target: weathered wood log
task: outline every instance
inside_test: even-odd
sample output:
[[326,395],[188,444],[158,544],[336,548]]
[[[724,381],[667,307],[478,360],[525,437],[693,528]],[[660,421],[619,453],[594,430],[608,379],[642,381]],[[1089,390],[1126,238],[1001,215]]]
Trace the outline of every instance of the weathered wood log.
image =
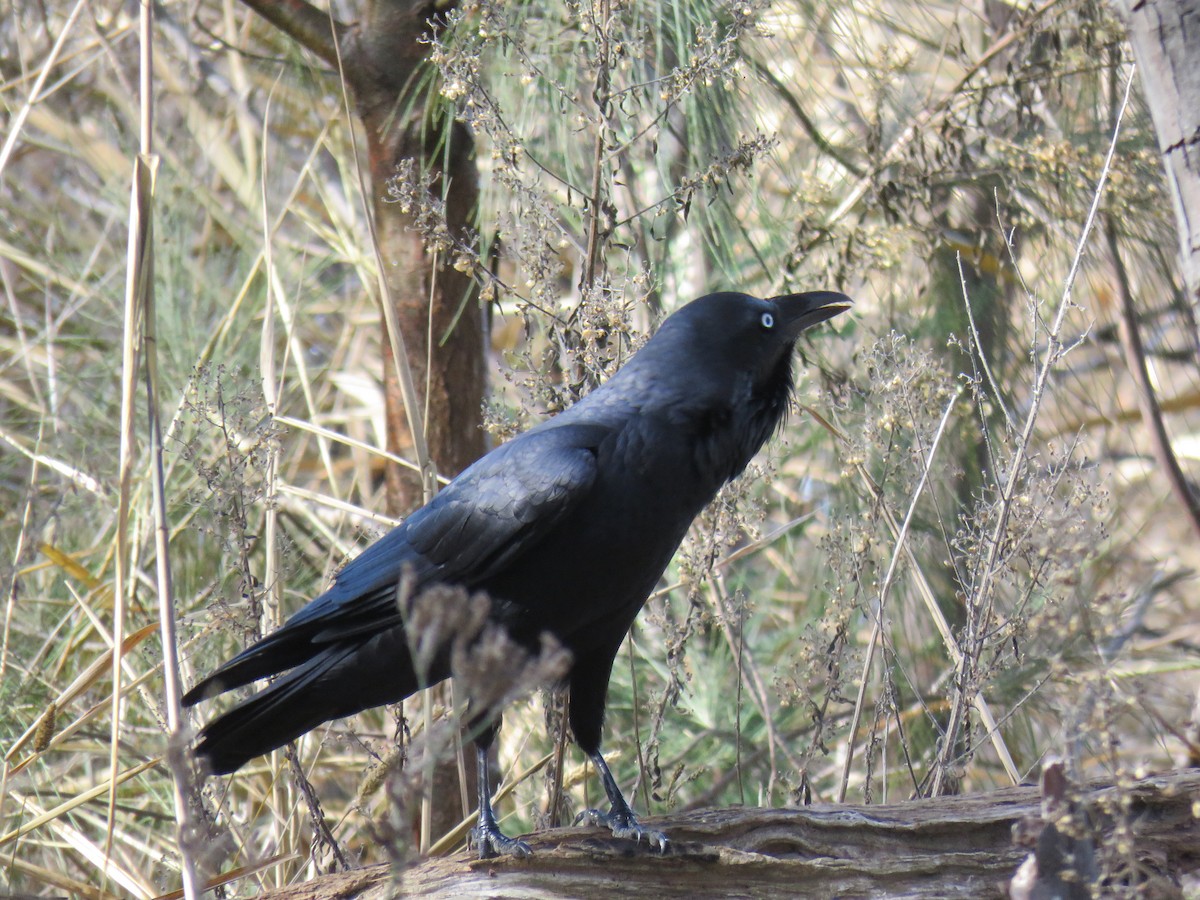
[[[665,857],[643,845],[583,828],[556,829],[526,837],[535,852],[531,859],[474,860],[469,853],[421,861],[394,877],[385,864],[319,878],[297,887],[262,895],[273,900],[381,900],[399,896],[439,897],[640,897],[659,898],[711,896],[758,897],[800,896],[809,897],[968,898],[1005,897],[1008,883],[1029,852],[1013,842],[1013,825],[1041,816],[1042,800],[1037,787],[1018,787],[992,793],[870,806],[822,804],[796,809],[711,808],[645,822],[668,832],[673,844]],[[1200,769],[1143,779],[1119,788],[1095,783],[1077,793],[1075,801],[1088,810],[1090,834],[1097,847],[1103,847],[1113,828],[1112,812],[1118,810],[1132,829],[1133,850],[1122,857],[1137,860],[1142,897],[1180,897],[1179,884],[1200,880]]]

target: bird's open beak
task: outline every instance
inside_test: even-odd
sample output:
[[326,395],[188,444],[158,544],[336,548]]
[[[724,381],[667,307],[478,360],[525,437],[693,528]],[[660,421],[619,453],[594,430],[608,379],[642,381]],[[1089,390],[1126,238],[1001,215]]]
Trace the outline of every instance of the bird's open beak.
[[828,291],[815,291],[779,296],[771,299],[779,311],[784,333],[794,338],[804,330],[827,320],[847,310],[853,305],[853,301],[844,294]]

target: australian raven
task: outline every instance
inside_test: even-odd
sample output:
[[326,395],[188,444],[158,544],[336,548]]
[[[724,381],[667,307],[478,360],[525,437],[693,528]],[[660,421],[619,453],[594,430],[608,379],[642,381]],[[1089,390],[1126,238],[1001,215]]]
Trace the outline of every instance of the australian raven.
[[[570,652],[568,718],[575,740],[597,768],[612,808],[586,815],[621,836],[648,839],[665,850],[666,836],[641,827],[616,784],[599,750],[607,687],[618,648],[696,516],[724,484],[739,475],[785,416],[793,386],[791,354],[799,333],[848,309],[851,301],[839,292],[809,292],[762,299],[739,293],[715,293],[690,303],[666,319],[656,333],[613,377],[572,407],[498,447],[464,470],[429,503],[346,565],[329,589],[293,615],[284,625],[203,679],[183,698],[186,705],[272,675],[279,678],[206,725],[196,749],[213,773],[228,773],[329,720],[402,699],[451,675],[448,652],[427,654],[429,671],[417,672],[403,610],[396,600],[402,575],[416,592],[439,584],[456,586],[491,597],[490,619],[519,644],[534,650],[547,631]],[[504,836],[495,822],[489,796],[488,751],[500,719],[498,710],[478,710],[479,822],[472,836],[481,856],[529,853],[526,843]]]

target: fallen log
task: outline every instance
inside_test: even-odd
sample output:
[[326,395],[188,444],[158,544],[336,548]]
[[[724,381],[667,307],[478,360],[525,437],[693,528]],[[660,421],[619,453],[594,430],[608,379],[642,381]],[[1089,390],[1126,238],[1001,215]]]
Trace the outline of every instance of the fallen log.
[[[645,821],[669,833],[672,843],[668,854],[587,828],[553,829],[526,837],[535,854],[529,859],[476,860],[464,850],[448,857],[422,860],[395,875],[383,864],[314,879],[302,885],[263,894],[264,900],[382,900],[395,897],[607,898],[783,897],[998,898],[1007,896],[1009,882],[1031,851],[1014,842],[1014,826],[1028,837],[1031,823],[1042,820],[1044,804],[1039,788],[1021,786],[989,793],[876,805],[823,804],[787,809],[734,808],[704,809]],[[1118,858],[1120,884],[1110,881],[1100,896],[1125,891],[1144,897],[1181,897],[1200,888],[1200,770],[1190,770],[1118,784],[1092,783],[1072,793],[1074,808],[1087,814],[1075,817],[1103,859]]]

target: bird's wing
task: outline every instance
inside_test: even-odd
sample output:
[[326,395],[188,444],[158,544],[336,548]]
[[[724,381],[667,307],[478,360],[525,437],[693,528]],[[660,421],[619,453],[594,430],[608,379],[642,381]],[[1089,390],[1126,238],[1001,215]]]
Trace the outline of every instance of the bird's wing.
[[284,627],[302,626],[319,643],[375,632],[401,622],[395,594],[407,566],[415,589],[434,583],[449,583],[471,588],[483,582],[542,539],[587,494],[597,476],[595,450],[608,429],[592,424],[567,424],[531,431],[491,452],[461,474],[431,502],[345,567],[327,592],[294,615]]
[[333,642],[376,635],[403,622],[396,595],[407,571],[413,591],[440,582],[474,588],[542,539],[587,494],[597,476],[595,451],[610,429],[602,425],[551,421],[497,448],[464,471],[432,501],[363,552],[336,576],[334,584],[273,632],[214,671],[186,694],[185,705],[304,663]]

